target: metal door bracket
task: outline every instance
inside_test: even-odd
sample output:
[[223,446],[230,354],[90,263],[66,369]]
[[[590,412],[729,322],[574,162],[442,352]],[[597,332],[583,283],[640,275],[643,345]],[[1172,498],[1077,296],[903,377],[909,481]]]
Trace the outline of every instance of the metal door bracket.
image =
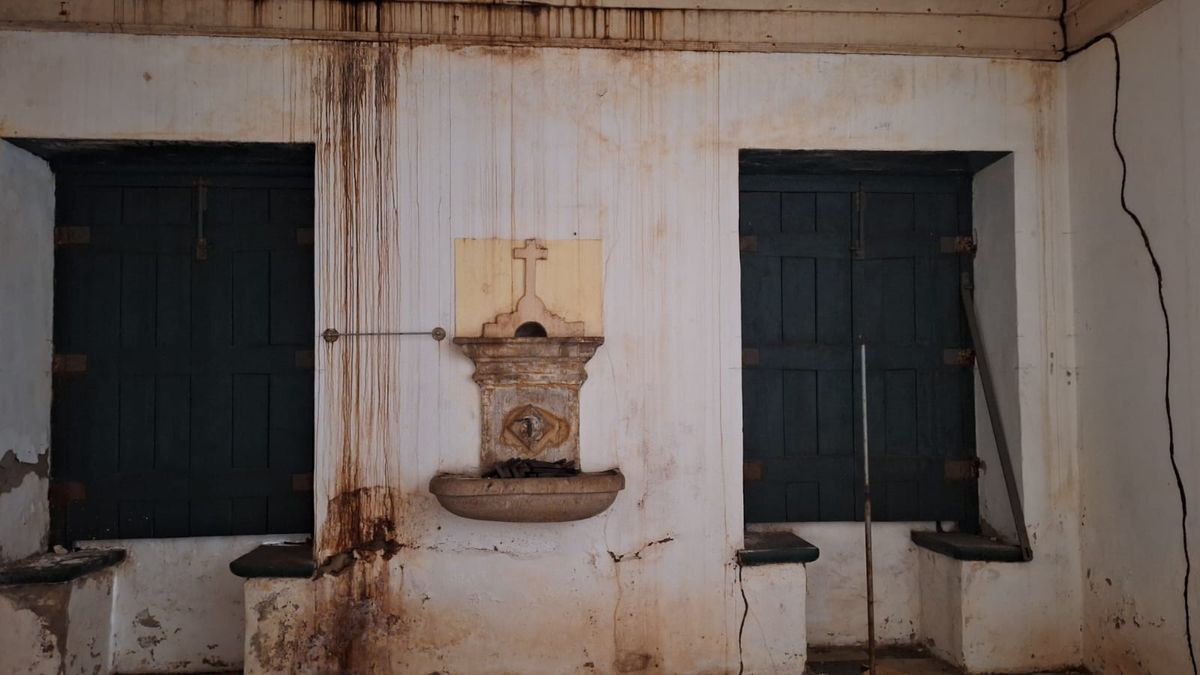
[[75,502],[85,501],[87,496],[86,486],[83,482],[75,481],[52,481],[49,486],[48,491],[48,500],[53,504],[64,506],[70,503]]
[[853,240],[850,249],[852,258],[857,259],[864,259],[866,255],[865,246],[865,224],[866,194],[865,190],[862,184],[860,183],[854,197],[855,218]]
[[945,365],[959,367],[969,367],[974,365],[976,357],[975,350],[968,348],[953,348],[943,350],[943,361]]
[[977,251],[977,244],[973,236],[957,236],[953,237],[941,237],[940,247],[941,253],[954,254],[965,254],[974,255]]
[[209,243],[206,237],[205,228],[205,219],[207,208],[207,181],[199,180],[194,183],[197,190],[197,222],[196,237],[194,243],[194,259],[198,261],[204,261],[208,259],[209,253]]
[[1032,559],[1032,550],[1020,496],[1013,467],[1005,428],[1001,417],[990,369],[986,356],[986,351],[979,328],[974,301],[972,280],[970,274],[964,273],[961,278],[960,287],[961,298],[970,334],[976,350],[976,363],[985,401],[988,416],[993,433],[1012,516],[1023,558],[1026,562]]
[[314,484],[314,473],[292,474],[292,488],[293,492],[301,493],[312,492]]
[[982,475],[982,462],[977,458],[972,458],[968,459],[947,459],[944,463],[944,479],[948,482],[956,482],[977,480]]
[[62,376],[81,375],[86,374],[88,367],[88,360],[86,355],[82,354],[55,354],[52,358],[52,374],[55,376]]
[[70,226],[54,228],[54,243],[56,247],[78,245],[86,245],[91,243],[91,234],[90,227]]
[[743,461],[743,482],[761,481],[764,475],[763,464],[761,461],[749,460]]

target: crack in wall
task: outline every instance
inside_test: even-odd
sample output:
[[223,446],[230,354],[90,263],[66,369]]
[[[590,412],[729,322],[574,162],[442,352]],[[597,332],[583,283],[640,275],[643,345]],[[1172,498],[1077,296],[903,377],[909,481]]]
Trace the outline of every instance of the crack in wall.
[[1112,33],[1105,33],[1097,36],[1076,50],[1070,52],[1064,48],[1064,61],[1075,54],[1079,53],[1102,41],[1108,40],[1113,47],[1115,88],[1111,132],[1113,145],[1121,164],[1120,202],[1122,210],[1136,226],[1143,245],[1152,265],[1156,278],[1158,301],[1164,324],[1166,352],[1164,386],[1164,405],[1168,430],[1168,453],[1181,507],[1181,523],[1183,552],[1185,566],[1183,596],[1186,641],[1193,675],[1199,673],[1193,640],[1189,596],[1191,584],[1191,560],[1188,533],[1188,508],[1186,488],[1182,479],[1176,455],[1175,432],[1171,396],[1172,337],[1170,317],[1165,298],[1164,273],[1147,231],[1141,219],[1129,206],[1127,198],[1128,163],[1119,141],[1118,133],[1121,75],[1121,59],[1118,41]]
[[607,551],[614,564],[618,564],[627,559],[634,560],[641,560],[641,554],[646,550],[654,546],[674,541],[673,537],[667,536],[661,539],[648,542],[632,553],[621,554],[617,554],[610,550]]
[[743,675],[744,669],[743,635],[745,625],[749,611],[748,600],[745,592],[743,578],[743,566],[737,563],[739,589],[744,607],[743,615],[740,622],[738,634],[738,654],[739,662],[738,675]]

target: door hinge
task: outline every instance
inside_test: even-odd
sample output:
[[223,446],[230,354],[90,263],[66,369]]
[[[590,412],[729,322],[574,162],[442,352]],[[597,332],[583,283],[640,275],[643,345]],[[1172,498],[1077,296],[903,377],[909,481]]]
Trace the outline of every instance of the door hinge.
[[742,366],[757,366],[760,362],[760,353],[758,349],[754,348],[744,348],[742,351]]
[[296,228],[296,243],[300,246],[312,246],[314,243],[314,237],[315,235],[314,228],[308,227],[304,228]]
[[81,375],[86,374],[88,367],[88,362],[87,355],[83,354],[55,354],[52,358],[52,376],[64,376]]
[[944,479],[948,482],[956,482],[977,480],[981,475],[983,466],[981,461],[977,458],[971,458],[969,459],[947,459],[944,463]]
[[312,492],[314,484],[314,477],[313,473],[305,473],[301,474],[292,474],[292,491],[298,493]]
[[746,460],[743,464],[743,481],[747,482],[762,481],[764,470],[762,461]]
[[975,359],[975,350],[970,348],[951,348],[943,350],[943,362],[945,365],[959,367],[970,367],[974,365]]
[[739,240],[739,248],[741,252],[756,252],[758,249],[758,240],[757,236],[751,235],[744,236],[741,236]]
[[294,364],[297,369],[304,370],[310,370],[314,369],[315,358],[314,351],[310,350],[299,350],[295,352],[294,359]]
[[967,254],[974,255],[977,251],[977,244],[973,236],[941,237],[940,249],[942,253],[953,254]]
[[79,245],[86,245],[91,243],[90,227],[70,226],[54,228],[54,243],[56,247]]
[[64,506],[73,502],[85,501],[87,496],[86,486],[83,482],[75,481],[63,481],[61,482],[51,482],[48,489],[48,497],[50,502],[58,506]]

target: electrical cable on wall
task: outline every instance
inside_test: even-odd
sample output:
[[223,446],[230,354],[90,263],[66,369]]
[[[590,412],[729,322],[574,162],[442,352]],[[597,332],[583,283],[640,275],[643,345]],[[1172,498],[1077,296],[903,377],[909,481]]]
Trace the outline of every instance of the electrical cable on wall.
[[[1187,494],[1176,456],[1175,434],[1170,387],[1171,380],[1172,342],[1170,319],[1165,298],[1164,279],[1163,271],[1142,220],[1129,206],[1126,191],[1128,176],[1128,163],[1119,142],[1118,129],[1121,76],[1121,59],[1118,41],[1112,33],[1100,34],[1076,50],[1064,50],[1063,61],[1106,39],[1112,44],[1115,64],[1114,100],[1111,130],[1112,142],[1121,164],[1120,203],[1122,209],[1136,226],[1144,247],[1150,259],[1157,281],[1157,295],[1165,329],[1166,343],[1166,370],[1164,386],[1164,404],[1168,428],[1168,454],[1181,505],[1182,519],[1182,538],[1185,567],[1183,600],[1187,646],[1193,675],[1198,675],[1197,660],[1193,642],[1189,596],[1191,581],[1191,561],[1187,529],[1188,517]],[[1064,1],[1064,11],[1060,19],[1064,42],[1066,38],[1065,5]]]

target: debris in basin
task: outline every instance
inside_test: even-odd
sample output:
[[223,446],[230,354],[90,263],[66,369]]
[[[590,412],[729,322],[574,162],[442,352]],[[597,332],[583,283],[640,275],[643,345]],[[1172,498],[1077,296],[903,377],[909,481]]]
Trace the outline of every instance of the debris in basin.
[[537,477],[570,476],[579,474],[580,470],[575,463],[565,459],[561,459],[553,462],[518,458],[511,458],[495,465],[492,471],[485,474],[484,478],[514,478]]

